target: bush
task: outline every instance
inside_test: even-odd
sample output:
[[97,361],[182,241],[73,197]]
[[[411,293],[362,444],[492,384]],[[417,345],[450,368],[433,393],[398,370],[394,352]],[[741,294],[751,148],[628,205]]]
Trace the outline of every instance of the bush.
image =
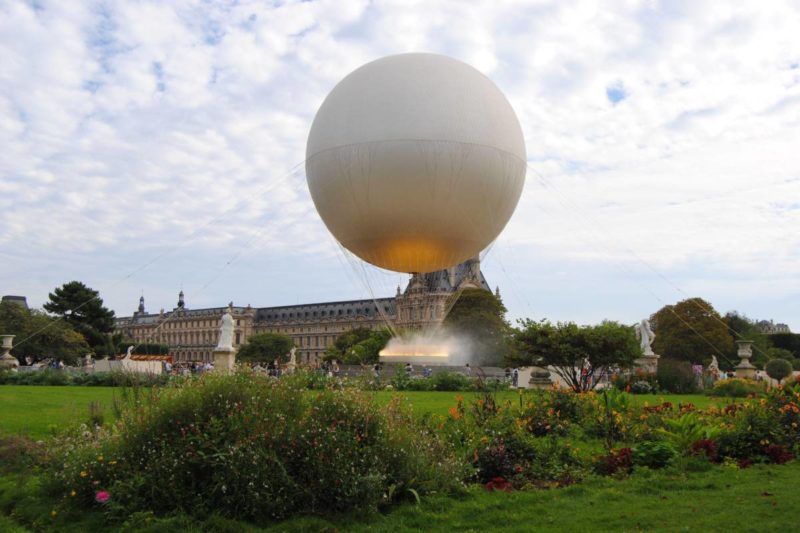
[[657,376],[660,388],[663,391],[676,394],[689,394],[698,392],[697,379],[693,371],[691,363],[662,358],[659,362],[657,372]]
[[164,374],[159,375],[119,371],[86,373],[81,372],[77,373],[63,370],[44,369],[35,371],[25,371],[13,373],[9,372],[0,373],[0,385],[6,384],[11,385],[88,386],[122,386],[126,387],[135,386],[153,386],[164,385],[169,381],[170,377]]
[[677,454],[676,450],[668,443],[660,441],[644,441],[634,446],[632,450],[633,464],[637,466],[645,466],[654,469],[662,468],[668,465]]
[[764,386],[755,381],[735,378],[716,381],[709,394],[710,396],[737,398],[744,398],[751,395],[755,396],[764,392]]
[[431,384],[431,389],[437,391],[465,391],[470,390],[473,386],[473,380],[466,376],[460,373],[450,372],[441,372],[432,375],[429,379]]
[[638,381],[634,382],[631,386],[630,392],[634,394],[649,394],[654,392],[653,388],[649,382],[641,380],[643,381]]
[[325,390],[312,394],[273,379],[243,373],[229,376],[207,375],[178,386],[151,390],[153,400],[123,410],[113,430],[98,428],[82,431],[62,439],[50,472],[51,487],[71,505],[87,507],[99,505],[94,501],[101,491],[111,496],[105,506],[117,519],[143,510],[162,515],[178,511],[197,516],[219,511],[230,517],[263,521],[303,513],[332,513],[359,509],[373,511],[382,505],[412,493],[457,491],[467,473],[464,466],[435,434],[418,425],[397,401],[384,410],[375,410],[372,399],[355,390]]
[[785,359],[772,359],[766,363],[765,370],[769,377],[776,380],[780,383],[783,379],[792,374],[792,364]]

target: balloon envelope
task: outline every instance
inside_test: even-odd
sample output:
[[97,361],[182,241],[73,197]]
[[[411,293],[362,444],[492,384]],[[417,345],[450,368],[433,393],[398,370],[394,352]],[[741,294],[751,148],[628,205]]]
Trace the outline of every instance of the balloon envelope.
[[307,144],[306,174],[311,196],[324,223],[340,243],[363,260],[380,267],[401,272],[428,272],[448,268],[478,254],[499,235],[515,209],[525,182],[526,158],[524,139],[517,117],[503,94],[487,77],[463,62],[436,54],[402,54],[373,61],[352,72],[334,87],[321,106],[313,122]]

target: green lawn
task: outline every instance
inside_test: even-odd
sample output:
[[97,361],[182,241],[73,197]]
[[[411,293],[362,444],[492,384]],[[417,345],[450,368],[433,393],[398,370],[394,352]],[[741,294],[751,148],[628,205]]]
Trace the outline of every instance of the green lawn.
[[[409,503],[397,506],[385,514],[351,514],[329,517],[301,517],[261,528],[215,516],[200,522],[183,515],[161,518],[144,515],[131,519],[126,531],[489,531],[794,531],[800,511],[800,462],[794,461],[784,466],[758,466],[743,470],[734,467],[707,465],[704,471],[687,473],[685,468],[675,468],[662,471],[638,470],[627,479],[590,477],[581,483],[562,489],[521,491],[512,493],[490,493],[475,485],[462,497],[425,496],[420,505]],[[109,419],[114,398],[122,395],[124,389],[94,387],[0,386],[0,433],[24,433],[36,438],[48,436],[51,427],[58,428],[88,420],[88,404],[99,401]],[[0,476],[0,531],[56,530],[67,531],[109,530],[101,512],[74,512],[52,516],[50,511],[59,508],[58,501],[49,500],[38,492],[36,474],[29,478],[24,474]],[[433,413],[446,414],[458,395],[468,399],[477,393],[381,391],[375,394],[376,404],[384,405],[397,395],[404,397],[418,414]],[[730,402],[701,396],[651,395],[631,397],[635,403],[692,403],[699,407]],[[519,392],[506,391],[496,394],[499,400],[519,401]]]
[[[106,387],[53,386],[21,386],[5,385],[0,387],[0,404],[3,408],[0,412],[0,433],[11,434],[24,434],[37,440],[51,434],[53,428],[62,428],[71,423],[81,423],[88,419],[90,402],[99,402],[108,420],[112,415],[113,398],[122,394],[122,388]],[[382,391],[374,394],[379,405],[385,405],[393,397],[400,395],[406,399],[417,414],[435,413],[446,414],[455,403],[456,396],[463,396],[466,400],[475,397],[479,393],[439,392],[404,392]],[[700,395],[633,395],[632,400],[640,405],[647,402],[651,405],[665,401],[674,403],[693,403],[701,409],[713,403],[724,404],[732,400],[715,399]],[[496,394],[499,401],[519,401],[519,393],[515,391],[503,391]]]
[[706,472],[686,474],[644,471],[621,481],[608,478],[596,478],[564,489],[523,491],[510,494],[489,492],[475,487],[466,498],[426,498],[420,506],[405,505],[390,513],[364,521],[349,517],[336,520],[305,518],[282,522],[274,531],[413,531],[583,531],[791,531],[796,527],[800,501],[796,488],[800,482],[800,464],[795,462],[782,466],[759,466],[744,470],[733,468],[713,467]]
[[[304,532],[364,531],[379,532],[412,531],[565,531],[679,531],[702,532],[794,531],[800,511],[800,498],[795,487],[800,486],[800,464],[796,461],[782,466],[756,466],[743,470],[732,467],[711,466],[708,471],[685,474],[674,471],[641,471],[624,480],[594,477],[576,485],[561,489],[524,491],[511,493],[489,493],[480,487],[473,488],[463,498],[425,497],[420,505],[403,504],[384,514],[351,514],[329,518],[303,517],[284,521],[262,529],[253,525],[217,517],[198,522],[184,515],[157,519],[151,516],[132,518],[125,531],[271,531]],[[49,511],[55,503],[37,499],[11,477],[0,477],[0,531],[28,531],[19,525],[36,523],[36,530],[75,532],[91,530],[109,530],[100,512],[88,512],[50,518]],[[13,513],[17,518],[12,521],[8,515]]]
[[114,394],[119,394],[119,389],[112,387],[42,386],[19,386],[5,385],[0,387],[0,404],[3,408],[0,412],[0,433],[11,434],[24,434],[37,440],[51,434],[51,428],[62,428],[73,422],[86,422],[89,414],[89,405],[93,402],[100,402],[107,417],[111,417],[111,410]]

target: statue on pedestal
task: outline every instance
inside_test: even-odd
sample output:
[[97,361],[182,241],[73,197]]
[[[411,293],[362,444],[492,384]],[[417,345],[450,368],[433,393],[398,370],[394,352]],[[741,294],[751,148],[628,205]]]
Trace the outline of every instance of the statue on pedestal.
[[643,318],[639,323],[634,326],[637,338],[639,339],[642,350],[644,356],[651,356],[655,355],[652,349],[652,343],[655,337],[655,335],[650,327],[649,321]]
[[219,341],[215,351],[233,351],[233,334],[234,324],[229,307],[223,315],[221,321]]
[[219,340],[218,344],[213,353],[215,370],[219,372],[232,372],[235,367],[235,357],[236,349],[233,344],[234,321],[232,317],[232,309],[230,305],[225,311],[221,319]]

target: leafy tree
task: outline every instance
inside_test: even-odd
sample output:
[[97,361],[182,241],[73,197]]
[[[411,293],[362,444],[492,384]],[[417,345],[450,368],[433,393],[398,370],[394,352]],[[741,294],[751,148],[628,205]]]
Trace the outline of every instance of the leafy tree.
[[471,342],[473,349],[473,361],[478,364],[486,365],[499,364],[510,355],[511,344],[510,340],[511,328],[505,319],[506,309],[501,299],[490,292],[482,289],[464,289],[445,318],[443,323],[448,332],[459,336]]
[[98,353],[105,354],[109,351],[113,352],[110,336],[114,327],[114,312],[104,307],[98,292],[77,281],[71,281],[56,289],[49,296],[49,301],[43,306],[46,311],[61,317],[83,335],[90,346]]
[[712,355],[716,354],[715,348],[725,355],[726,360],[731,358],[727,355],[733,352],[734,343],[726,324],[710,304],[701,298],[691,298],[672,305],[667,305],[651,316],[650,320],[656,336],[652,347],[656,353],[668,358],[696,363],[709,363]]
[[391,337],[391,333],[387,330],[380,330],[376,331],[364,328],[356,328],[339,335],[331,346],[327,349],[324,359],[329,360],[335,359],[346,364],[370,364],[378,361],[379,353],[386,345]]
[[62,320],[47,315],[40,311],[27,309],[17,304],[10,302],[1,302],[0,307],[0,330],[5,334],[12,334],[16,336],[14,340],[16,344],[12,350],[12,354],[24,364],[28,357],[34,362],[47,358],[62,359],[68,365],[75,365],[78,359],[91,351],[83,336],[74,330],[71,325]]
[[774,347],[785,349],[793,353],[794,357],[800,359],[800,334],[796,333],[778,333],[774,334],[770,334],[768,337]]
[[116,354],[125,354],[129,346],[134,346],[132,353],[136,355],[159,355],[168,354],[170,349],[169,344],[149,343],[141,343],[134,340],[119,338],[115,338],[113,342]]
[[[724,320],[734,340],[748,340],[753,342],[753,357],[750,361],[761,368],[771,358],[768,354],[772,344],[767,335],[763,334],[756,325],[755,321],[745,315],[735,311],[731,311],[725,314]],[[731,369],[738,360],[737,351],[735,344],[727,355],[730,361],[720,361],[721,366],[727,369]]]
[[593,389],[602,377],[608,373],[610,369],[618,367],[624,368],[632,366],[635,360],[642,355],[641,348],[635,336],[633,328],[610,321],[606,321],[596,326],[579,326],[571,322],[552,324],[547,321],[522,320],[515,336],[517,347],[517,355],[514,359],[514,363],[543,366],[552,366],[557,374],[577,392]]
[[237,354],[237,358],[244,361],[263,362],[277,359],[284,363],[288,361],[289,357],[289,353],[293,346],[293,342],[291,338],[284,335],[272,333],[263,333],[248,337],[247,342],[239,347]]
[[768,376],[776,380],[780,383],[783,379],[792,374],[792,366],[790,362],[784,359],[772,359],[766,363],[765,369]]

